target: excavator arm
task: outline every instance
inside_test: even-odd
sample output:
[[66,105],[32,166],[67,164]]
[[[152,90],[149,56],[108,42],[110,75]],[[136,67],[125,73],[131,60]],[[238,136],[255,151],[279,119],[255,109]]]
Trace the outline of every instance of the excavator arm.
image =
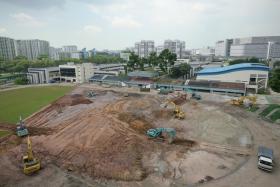
[[33,155],[31,142],[29,137],[28,135],[27,142],[27,153],[28,159],[29,161],[34,159]]
[[167,107],[169,103],[170,104],[173,106],[174,110],[175,117],[179,119],[184,119],[185,118],[185,114],[178,105],[177,105],[172,101],[167,101],[165,105],[165,107]]

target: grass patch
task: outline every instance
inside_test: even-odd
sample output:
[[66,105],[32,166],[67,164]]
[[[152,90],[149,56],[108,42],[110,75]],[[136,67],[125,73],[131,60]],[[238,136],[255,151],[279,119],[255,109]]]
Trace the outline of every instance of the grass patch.
[[66,86],[46,86],[44,87],[33,87],[4,91],[0,92],[0,121],[3,122],[16,123],[20,115],[24,118],[28,117],[28,116],[42,108],[71,90],[74,87]]
[[256,106],[254,106],[248,109],[250,112],[255,112],[260,108]]
[[12,134],[8,131],[4,131],[0,130],[0,138],[4,137],[10,134]]
[[276,120],[280,119],[280,109],[278,110],[271,115],[270,118],[273,122],[278,121]]
[[272,104],[270,105],[261,112],[260,115],[263,117],[267,116],[270,112],[277,108],[280,108],[280,105],[274,104]]

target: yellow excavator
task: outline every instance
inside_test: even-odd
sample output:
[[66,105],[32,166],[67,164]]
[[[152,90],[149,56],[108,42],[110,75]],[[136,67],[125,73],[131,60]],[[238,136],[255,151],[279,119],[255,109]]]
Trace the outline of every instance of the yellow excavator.
[[23,158],[23,170],[24,174],[31,174],[39,170],[40,170],[41,167],[40,160],[36,158],[34,158],[32,150],[31,142],[29,136],[27,138],[27,155],[24,155]]
[[178,105],[177,106],[174,102],[170,101],[167,101],[166,105],[165,106],[166,108],[168,104],[172,104],[174,108],[174,110],[175,118],[182,119],[186,118],[185,117],[185,114]]

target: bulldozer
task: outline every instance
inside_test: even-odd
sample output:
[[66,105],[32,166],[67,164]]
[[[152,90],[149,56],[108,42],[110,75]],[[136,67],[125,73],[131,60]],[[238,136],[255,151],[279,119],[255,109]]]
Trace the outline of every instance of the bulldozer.
[[176,135],[176,133],[175,129],[171,128],[155,128],[153,129],[149,129],[146,134],[147,134],[148,137],[153,138],[160,138],[164,135],[162,134],[165,133],[168,135],[168,143],[170,143],[170,145],[173,141]]
[[17,136],[21,137],[26,136],[29,134],[29,133],[26,127],[25,126],[21,116],[20,116],[19,120],[20,119],[18,123],[17,124],[16,130]]
[[27,155],[24,155],[23,158],[23,173],[27,175],[31,174],[39,170],[40,170],[41,167],[40,160],[34,157],[33,154],[31,142],[29,136],[27,138]]
[[168,105],[168,104],[172,104],[174,108],[174,110],[175,118],[182,119],[186,118],[185,117],[185,113],[181,110],[180,106],[176,105],[175,103],[171,101],[167,101],[164,107],[166,108]]

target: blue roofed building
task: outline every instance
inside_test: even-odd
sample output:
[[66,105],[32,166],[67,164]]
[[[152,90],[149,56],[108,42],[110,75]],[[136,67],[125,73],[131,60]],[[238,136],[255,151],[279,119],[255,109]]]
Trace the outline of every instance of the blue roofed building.
[[200,71],[195,75],[197,75],[196,80],[211,81],[229,82],[240,83],[244,83],[247,91],[251,90],[255,92],[256,93],[261,90],[265,90],[267,88],[269,69],[270,71],[269,67],[263,64],[255,63],[241,63],[243,64],[239,64],[222,67],[216,68],[206,68]]

